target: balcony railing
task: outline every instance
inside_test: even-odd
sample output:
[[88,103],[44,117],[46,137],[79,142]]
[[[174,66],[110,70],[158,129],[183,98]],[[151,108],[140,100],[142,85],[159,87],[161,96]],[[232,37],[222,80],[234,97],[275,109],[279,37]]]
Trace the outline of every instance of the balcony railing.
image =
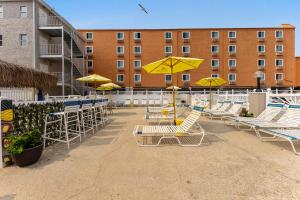
[[[50,72],[50,74],[56,77],[57,77],[58,81],[57,83],[60,84],[62,84],[62,77],[63,73],[61,72]],[[65,73],[64,78],[64,82],[67,83],[71,83],[71,74],[69,73]]]
[[[62,45],[60,44],[41,44],[40,47],[40,56],[61,56],[62,54]],[[70,49],[66,46],[68,45],[64,45],[64,56],[69,57],[70,57],[71,53]]]
[[41,44],[40,47],[40,54],[41,56],[52,55],[62,55],[62,45],[60,44]]
[[62,26],[63,24],[61,19],[57,16],[39,16],[39,26],[45,27],[46,26]]

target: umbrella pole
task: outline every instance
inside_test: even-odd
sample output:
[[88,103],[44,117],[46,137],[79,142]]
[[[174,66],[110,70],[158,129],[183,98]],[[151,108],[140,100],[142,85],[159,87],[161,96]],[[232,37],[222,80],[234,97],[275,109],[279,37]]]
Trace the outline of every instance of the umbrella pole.
[[171,67],[172,80],[173,90],[172,89],[173,102],[174,116],[174,125],[176,125],[176,104],[175,91],[174,84],[173,71],[173,67]]
[[97,96],[96,89],[96,82],[94,80],[94,98],[95,100]]
[[210,110],[212,107],[212,98],[211,85],[211,81],[210,83]]

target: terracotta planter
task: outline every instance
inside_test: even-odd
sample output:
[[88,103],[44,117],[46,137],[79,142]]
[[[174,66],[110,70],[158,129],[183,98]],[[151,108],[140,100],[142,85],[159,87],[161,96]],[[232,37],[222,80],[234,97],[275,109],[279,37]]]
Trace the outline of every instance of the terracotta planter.
[[38,161],[42,154],[43,150],[43,145],[41,142],[41,144],[35,147],[29,149],[25,149],[23,152],[23,153],[16,155],[12,155],[14,161],[17,166],[22,167],[24,167],[33,164]]

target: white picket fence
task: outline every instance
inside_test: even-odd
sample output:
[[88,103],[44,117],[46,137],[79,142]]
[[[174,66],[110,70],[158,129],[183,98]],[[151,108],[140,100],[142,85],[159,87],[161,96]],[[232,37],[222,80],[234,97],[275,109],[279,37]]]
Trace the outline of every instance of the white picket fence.
[[11,99],[15,101],[34,101],[36,98],[36,90],[33,88],[0,88],[0,97],[2,98]]

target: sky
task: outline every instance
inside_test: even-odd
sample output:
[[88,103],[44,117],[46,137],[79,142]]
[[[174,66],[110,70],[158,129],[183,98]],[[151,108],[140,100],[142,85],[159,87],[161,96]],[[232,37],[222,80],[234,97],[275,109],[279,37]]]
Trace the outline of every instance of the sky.
[[[300,0],[45,0],[48,4],[61,14],[65,18],[76,28],[83,29],[146,28],[211,28],[234,27],[276,27],[284,23],[288,23],[300,28]],[[300,56],[300,30],[296,30],[296,55]],[[145,14],[138,6],[139,2],[148,10],[149,14]]]

